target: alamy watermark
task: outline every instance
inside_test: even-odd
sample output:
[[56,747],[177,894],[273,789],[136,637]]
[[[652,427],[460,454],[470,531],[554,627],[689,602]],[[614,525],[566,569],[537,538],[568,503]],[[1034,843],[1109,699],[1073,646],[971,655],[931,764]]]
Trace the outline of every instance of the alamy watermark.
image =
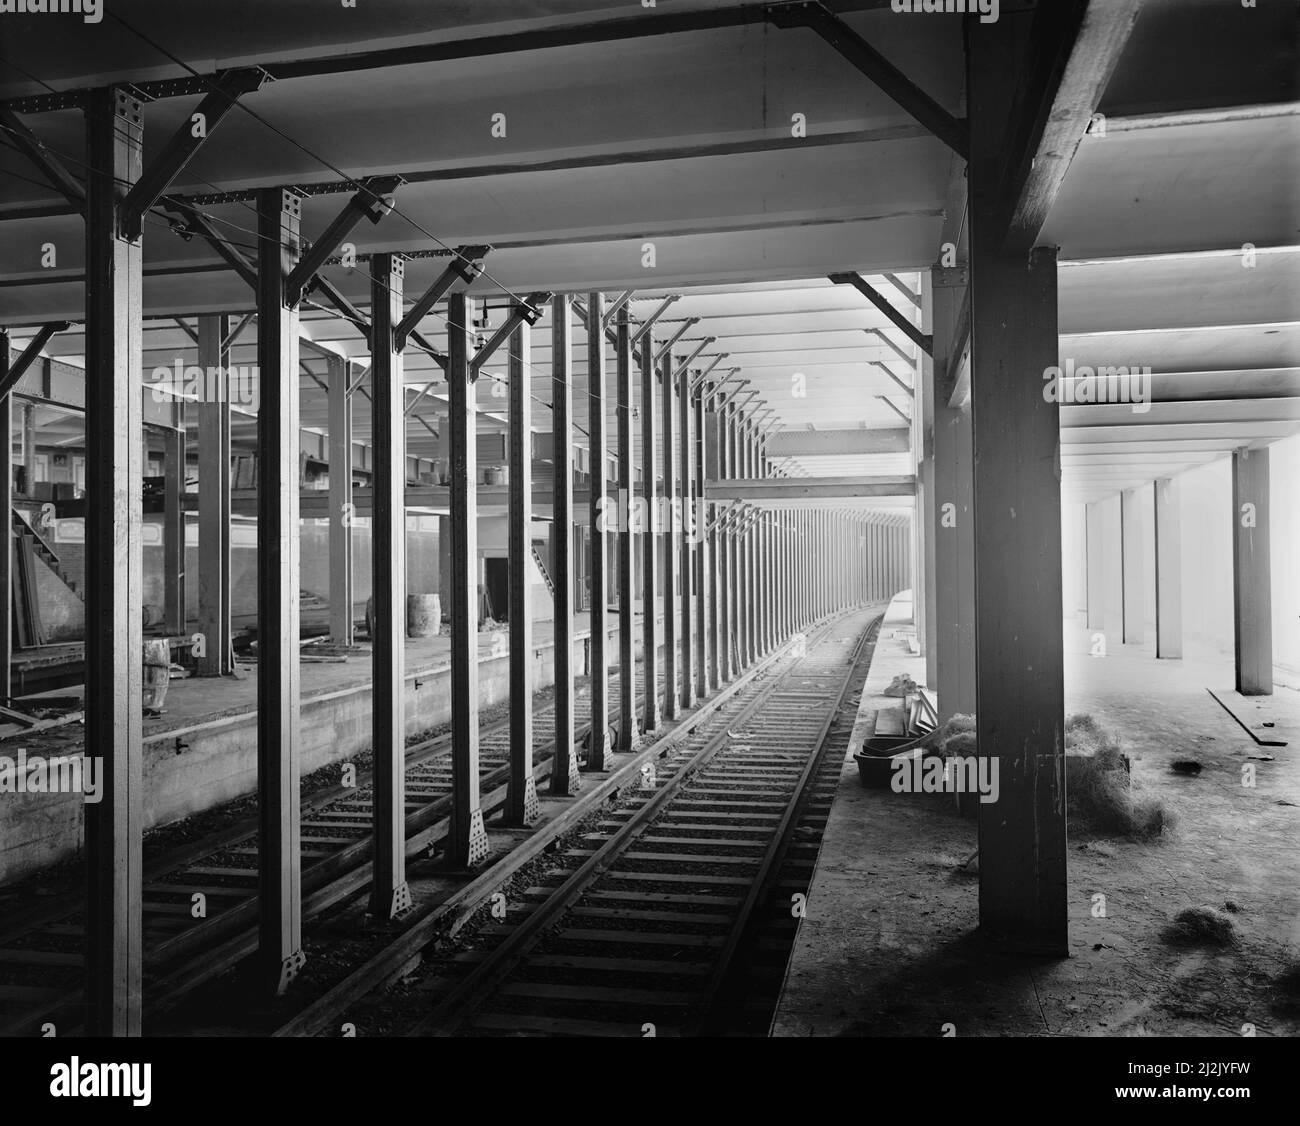
[[1067,358],[1064,368],[1053,365],[1043,369],[1043,379],[1048,381],[1042,390],[1046,401],[1064,404],[1131,404],[1133,413],[1144,414],[1151,409],[1151,386],[1152,370],[1151,366],[1076,366],[1073,358]]
[[103,20],[103,0],[0,0],[0,15],[7,14],[82,14],[84,24],[97,24]]
[[891,788],[897,793],[978,793],[982,804],[996,803],[999,793],[999,760],[994,756],[951,756],[947,757],[910,755],[901,754],[893,758]]
[[259,396],[258,370],[256,365],[238,365],[205,367],[185,366],[178,357],[171,367],[161,366],[153,368],[147,381],[155,401],[183,400],[210,403],[226,402],[256,410]]
[[28,756],[25,749],[18,749],[16,756],[0,755],[0,794],[82,793],[87,804],[98,804],[103,797],[103,760],[98,757],[83,756],[79,754],[59,756]]
[[656,497],[654,504],[648,504],[644,496],[629,496],[626,489],[619,489],[617,502],[608,496],[597,499],[597,530],[606,533],[616,533],[626,530],[637,534],[666,532],[671,530],[683,533],[687,543],[699,544],[710,529],[707,524],[707,501],[663,496]]
[[999,0],[891,0],[890,9],[896,13],[921,13],[979,15],[981,23],[992,23],[997,21],[999,14]]

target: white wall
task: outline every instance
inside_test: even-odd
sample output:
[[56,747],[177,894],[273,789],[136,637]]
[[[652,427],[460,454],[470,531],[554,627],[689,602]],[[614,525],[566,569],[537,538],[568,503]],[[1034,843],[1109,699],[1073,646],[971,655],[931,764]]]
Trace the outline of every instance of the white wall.
[[[1182,573],[1182,602],[1185,654],[1190,657],[1233,657],[1231,459],[1227,456],[1175,477],[1179,490]],[[1276,683],[1300,688],[1300,499],[1300,435],[1270,445],[1270,468],[1273,640]],[[1121,542],[1119,494],[1098,502],[1101,514],[1105,630],[1109,644],[1118,644],[1122,634]],[[1063,506],[1063,590],[1066,615],[1081,614],[1086,604],[1085,505],[1072,502]],[[1155,642],[1154,491],[1148,484],[1137,492],[1143,561],[1145,643]]]

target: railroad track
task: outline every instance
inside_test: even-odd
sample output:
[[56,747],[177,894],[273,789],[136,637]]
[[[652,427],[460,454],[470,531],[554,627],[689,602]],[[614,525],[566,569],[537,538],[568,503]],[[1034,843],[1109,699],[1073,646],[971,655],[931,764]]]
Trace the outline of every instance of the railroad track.
[[[750,679],[725,712],[718,711],[643,766],[634,794],[590,824],[508,901],[501,895],[473,933],[462,932],[461,949],[426,955],[420,974],[392,994],[336,1010],[359,1027],[417,1035],[669,1035],[766,1033],[763,1008],[774,1001],[796,920],[791,897],[806,893],[840,760],[827,736],[851,686],[862,679],[880,614],[863,610],[840,616],[814,631],[800,657],[772,662]],[[755,995],[756,978],[769,996]]]
[[[231,968],[256,948],[258,840],[255,816],[169,851],[145,862],[143,909],[146,1014],[165,1012],[202,984]],[[84,894],[76,891],[0,923],[0,1036],[37,1035],[49,1024],[61,1035],[78,1030],[84,1001]],[[332,785],[302,797],[302,880],[304,929],[326,911],[368,887],[371,870],[371,771],[358,772],[354,786]],[[406,747],[406,827],[408,859],[429,854],[445,838],[451,806],[451,732]],[[503,805],[509,770],[509,717],[480,729],[480,783],[487,817]],[[555,742],[549,739],[535,748],[535,777],[539,785],[549,779]],[[575,696],[576,739],[580,744],[590,730],[590,694]],[[534,710],[536,731],[545,732],[555,716],[552,703]],[[205,916],[194,918],[194,896],[203,895]],[[617,700],[618,675],[610,673],[609,699]]]

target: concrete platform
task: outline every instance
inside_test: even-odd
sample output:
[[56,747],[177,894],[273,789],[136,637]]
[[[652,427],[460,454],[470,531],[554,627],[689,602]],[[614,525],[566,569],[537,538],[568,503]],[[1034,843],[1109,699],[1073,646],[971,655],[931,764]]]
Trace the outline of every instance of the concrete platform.
[[[166,824],[253,792],[256,788],[256,675],[252,667],[247,678],[192,678],[170,681],[162,716],[144,720],[144,813],[146,829]],[[304,776],[326,765],[346,760],[370,747],[372,656],[364,649],[337,663],[304,661],[301,666],[301,771]],[[0,835],[0,886],[74,854],[80,847],[84,806],[79,795],[60,794],[6,795],[6,820]],[[450,634],[406,641],[406,726],[408,738],[451,721]],[[479,706],[486,708],[509,699],[508,633],[479,634]],[[33,733],[17,732],[0,740],[0,755],[68,755],[82,750],[82,725],[73,724]],[[554,684],[553,622],[539,619],[533,623],[535,690]],[[588,614],[575,615],[573,654],[575,676],[585,676],[589,668],[590,619]],[[608,610],[607,656],[612,669],[617,667],[618,613]],[[539,745],[549,741],[550,733],[539,726],[535,734]],[[637,656],[640,660],[641,627],[637,624]],[[53,695],[74,695],[72,689],[59,689]]]
[[[1280,688],[1248,718],[1287,746],[1261,747],[1209,692],[1232,684],[1232,660],[1156,661],[1150,646],[1120,646],[1103,659],[1090,657],[1091,634],[1078,622],[1065,624],[1066,714],[1085,711],[1119,735],[1137,780],[1178,818],[1172,834],[1149,842],[1097,835],[1071,824],[1069,854],[1070,958],[1057,961],[1014,958],[989,949],[978,934],[978,862],[961,867],[978,846],[975,820],[958,817],[950,795],[907,795],[861,787],[854,762],[846,757],[771,1032],[773,1036],[1114,1035],[1240,1035],[1247,1025],[1259,1035],[1300,1035],[1300,1007],[1277,980],[1300,956],[1300,693]],[[1201,905],[1228,910],[1239,935],[1237,946],[1222,950],[1170,947],[1159,934],[1179,909]],[[891,631],[908,626],[910,596],[891,603],[863,696],[884,704],[878,690],[901,671],[922,682],[924,666]],[[1203,768],[1196,777],[1172,772],[1171,761],[1193,759]]]

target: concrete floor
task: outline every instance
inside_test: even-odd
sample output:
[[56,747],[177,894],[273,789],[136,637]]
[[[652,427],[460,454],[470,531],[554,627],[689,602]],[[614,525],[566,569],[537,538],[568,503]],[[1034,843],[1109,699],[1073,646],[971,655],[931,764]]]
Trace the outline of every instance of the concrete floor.
[[[1073,621],[1065,625],[1067,714],[1086,710],[1121,736],[1135,778],[1167,803],[1178,819],[1171,835],[1146,843],[1070,830],[1070,958],[1057,961],[1014,958],[992,952],[978,938],[978,861],[963,872],[958,866],[977,848],[975,821],[958,817],[948,795],[904,795],[861,788],[853,761],[845,764],[773,1028],[777,1036],[958,1035],[1243,1035],[1300,1034],[1300,998],[1279,988],[1277,977],[1300,962],[1300,693],[1282,688],[1266,701],[1243,701],[1246,723],[1272,722],[1268,737],[1287,741],[1287,747],[1260,747],[1205,689],[1232,688],[1231,660],[1155,661],[1148,647],[1121,647],[1102,660],[1089,656],[1091,634]],[[1182,907],[1231,905],[1240,941],[1234,950],[1168,947],[1158,933]],[[866,689],[871,694],[899,671],[923,680],[924,664],[887,635],[911,610],[896,602],[876,652]],[[1173,759],[1194,759],[1203,765],[1196,778],[1170,771]],[[1242,784],[1244,765],[1257,771],[1253,789]],[[1105,895],[1105,917],[1093,917],[1097,894]]]

